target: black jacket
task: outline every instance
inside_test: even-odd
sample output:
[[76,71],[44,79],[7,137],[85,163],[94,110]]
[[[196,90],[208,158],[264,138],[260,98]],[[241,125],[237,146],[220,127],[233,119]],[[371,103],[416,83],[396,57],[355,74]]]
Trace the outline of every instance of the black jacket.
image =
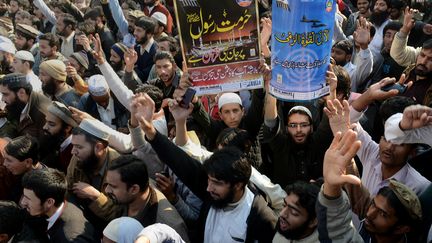
[[[205,222],[211,206],[211,198],[206,189],[208,177],[203,165],[198,161],[191,157],[189,155],[174,144],[166,137],[158,133],[150,143],[162,162],[168,165],[177,177],[197,196],[203,201],[203,205],[200,214],[198,226],[201,234],[198,238],[202,242],[204,236]],[[268,207],[266,202],[262,196],[256,194],[254,198],[251,210],[247,220],[247,233],[245,242],[252,242],[256,241],[261,242],[271,242],[275,233],[275,227],[277,219],[272,210]]]

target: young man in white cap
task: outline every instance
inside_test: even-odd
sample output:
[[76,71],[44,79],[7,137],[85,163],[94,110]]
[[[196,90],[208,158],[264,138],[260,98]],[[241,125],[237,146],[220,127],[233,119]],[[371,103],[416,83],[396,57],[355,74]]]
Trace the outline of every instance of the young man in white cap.
[[92,116],[101,121],[108,126],[116,130],[123,128],[127,128],[128,119],[130,118],[129,112],[115,97],[111,92],[105,79],[103,75],[94,75],[89,78],[88,83],[88,93],[83,95],[77,108],[88,113]]
[[196,102],[192,115],[193,117],[206,133],[211,142],[208,147],[211,151],[215,147],[216,140],[220,132],[226,128],[240,128],[247,131],[253,142],[251,150],[248,155],[251,163],[258,170],[262,163],[261,150],[257,140],[255,139],[257,136],[263,121],[263,117],[264,95],[262,90],[254,90],[252,96],[252,101],[251,106],[246,114],[245,114],[243,105],[240,96],[235,93],[223,93],[218,100],[219,113],[221,120],[213,120],[205,110],[201,102]]
[[157,23],[154,35],[154,39],[157,41],[162,37],[169,36],[165,32],[167,24],[167,16],[160,12],[155,12],[151,17],[156,20]]
[[307,181],[321,177],[322,173],[322,163],[325,152],[331,142],[332,137],[332,132],[329,126],[327,117],[324,115],[322,120],[316,132],[313,131],[313,118],[309,109],[303,106],[295,106],[291,108],[287,115],[287,123],[283,124],[283,120],[278,116],[277,107],[277,99],[267,93],[264,111],[264,135],[263,142],[268,144],[273,155],[271,164],[265,164],[264,172],[268,176],[273,179],[273,182],[279,184],[283,187],[298,180]]
[[43,128],[44,135],[42,139],[40,151],[41,160],[48,166],[66,172],[67,168],[72,157],[71,151],[73,146],[71,142],[72,138],[72,129],[78,126],[78,123],[73,119],[71,111],[63,104],[54,100],[48,107],[45,118],[46,122]]
[[101,229],[107,223],[105,219],[97,218],[92,212],[100,203],[100,198],[107,198],[102,194],[106,181],[106,175],[107,169],[114,159],[118,157],[119,153],[108,147],[109,134],[104,130],[100,129],[95,121],[91,119],[85,119],[81,121],[80,125],[72,130],[72,158],[67,170],[67,178],[69,198],[84,207],[89,214],[86,214],[95,226]]
[[33,91],[37,92],[41,92],[42,90],[42,83],[38,76],[35,75],[32,69],[35,62],[34,56],[28,51],[21,50],[21,51],[16,52],[14,60],[12,64],[12,65],[14,72],[20,73],[25,75],[26,76],[26,80],[32,85],[33,89]]

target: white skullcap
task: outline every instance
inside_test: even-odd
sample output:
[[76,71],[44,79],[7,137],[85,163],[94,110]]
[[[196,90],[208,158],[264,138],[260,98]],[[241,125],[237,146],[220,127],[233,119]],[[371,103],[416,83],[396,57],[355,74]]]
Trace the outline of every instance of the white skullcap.
[[3,51],[9,53],[14,54],[16,53],[16,49],[14,44],[10,42],[0,42],[0,51]]
[[152,14],[151,17],[155,19],[161,23],[166,26],[167,24],[167,16],[164,14],[160,12],[156,12]]
[[29,61],[34,63],[35,62],[33,54],[31,52],[23,50],[22,50],[15,52],[15,58],[19,59],[23,61]]
[[88,80],[88,91],[91,95],[96,96],[102,96],[107,95],[109,91],[109,87],[103,75],[96,74],[98,75],[96,75],[91,76]]
[[288,113],[288,116],[292,114],[297,112],[298,111],[302,111],[307,114],[310,118],[311,120],[312,118],[313,120],[312,115],[309,109],[303,106],[295,106],[291,108]]
[[107,225],[103,231],[103,235],[109,239],[115,242],[120,243],[127,243],[134,242],[138,235],[144,227],[142,226],[140,222],[133,218],[129,217],[121,217],[113,220]]
[[240,96],[235,93],[225,93],[221,95],[218,100],[218,106],[219,110],[221,109],[223,105],[233,103],[238,104],[241,106],[242,106],[242,102]]
[[79,129],[80,128],[90,134],[99,139],[104,141],[108,141],[110,134],[105,131],[101,129],[98,125],[98,120],[90,119],[86,118],[84,119],[83,119],[79,125]]

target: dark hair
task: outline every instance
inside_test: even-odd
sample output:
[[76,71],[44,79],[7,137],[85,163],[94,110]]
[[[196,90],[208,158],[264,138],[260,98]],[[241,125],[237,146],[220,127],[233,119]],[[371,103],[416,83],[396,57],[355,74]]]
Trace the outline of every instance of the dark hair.
[[172,64],[175,64],[175,62],[174,58],[170,52],[166,51],[160,51],[156,52],[156,53],[154,57],[154,63],[156,63],[156,61],[165,59],[169,60]]
[[155,102],[155,111],[158,112],[161,108],[163,99],[163,97],[164,99],[162,90],[157,87],[153,85],[147,84],[141,84],[135,89],[135,93],[144,93],[148,94],[151,99]]
[[342,50],[348,55],[352,55],[353,49],[353,43],[349,40],[341,40],[333,45],[333,48],[337,48]]
[[22,179],[22,185],[24,189],[32,190],[43,204],[47,199],[52,198],[55,200],[54,206],[59,207],[64,200],[67,188],[67,184],[66,179],[64,173],[52,168],[43,168],[45,169],[34,170],[27,172]]
[[212,176],[219,180],[227,182],[233,185],[240,182],[246,185],[249,181],[251,174],[251,166],[246,158],[242,157],[243,153],[238,148],[232,147],[225,147],[220,150],[217,150],[211,157],[204,162],[204,167],[208,175]]
[[72,135],[82,135],[84,136],[86,141],[89,143],[94,147],[98,142],[102,143],[105,147],[108,146],[108,142],[93,135],[84,130],[79,127],[76,127],[72,129]]
[[74,30],[75,30],[76,26],[77,26],[77,22],[75,18],[70,14],[66,13],[65,12],[62,16],[63,22],[66,28],[69,25],[71,25],[71,29]]
[[15,202],[11,201],[0,201],[0,234],[7,234],[9,238],[10,238],[21,231],[24,221],[24,212]]
[[409,106],[414,105],[417,103],[416,101],[411,98],[402,96],[397,96],[386,99],[381,105],[380,108],[380,115],[382,119],[382,120],[384,124],[386,120],[393,115],[397,113],[403,113],[404,109]]
[[252,145],[252,140],[248,132],[245,130],[238,128],[226,128],[220,132],[216,140],[216,144],[219,145],[223,147],[227,147],[232,146],[237,148],[243,152],[243,153],[247,153],[249,152]]
[[126,183],[128,189],[135,184],[139,186],[141,192],[145,191],[149,186],[149,182],[148,171],[146,165],[144,161],[133,155],[123,155],[113,160],[108,169],[110,171],[117,171],[120,175],[122,182]]
[[96,29],[94,23],[90,20],[86,20],[83,22],[78,23],[77,27],[77,31],[78,30],[87,36],[92,35],[94,35],[96,33]]
[[337,85],[336,92],[337,94],[342,93],[343,93],[344,97],[344,99],[348,99],[350,95],[351,89],[351,82],[349,74],[344,68],[338,65],[332,65],[333,71],[337,78]]
[[58,8],[60,9],[62,13],[67,13],[68,11],[66,5],[64,4],[60,1],[52,1],[48,3],[48,5],[50,8],[51,9]]
[[128,9],[131,10],[140,10],[139,4],[136,1],[132,0],[127,0],[122,3],[126,3],[128,5]]
[[97,20],[95,19],[99,17],[103,18],[104,16],[103,12],[102,7],[98,6],[91,9],[87,12],[85,14],[83,18],[84,18],[84,20],[90,19],[93,20]]
[[405,206],[404,206],[390,187],[387,186],[382,188],[378,191],[377,195],[381,195],[387,199],[387,204],[394,209],[395,212],[398,219],[397,225],[405,225],[412,226],[418,221],[414,220],[413,220]]
[[12,140],[5,146],[4,151],[9,155],[15,158],[20,161],[22,161],[29,158],[32,159],[32,164],[34,165],[38,162],[39,158],[39,145],[37,140],[33,137],[29,135],[25,135],[23,136],[17,137]]
[[428,39],[430,40],[425,41],[422,46],[422,49],[432,49],[432,39]]
[[299,200],[298,200],[301,207],[305,208],[308,213],[308,220],[311,220],[317,217],[316,216],[315,206],[320,189],[317,185],[312,184],[301,181],[298,181],[293,183],[286,186],[285,191],[287,195],[294,194],[298,196]]
[[399,0],[392,0],[391,3],[391,8],[395,8],[399,10],[403,9],[406,5],[407,4],[403,1]]
[[168,41],[169,43],[169,51],[175,55],[179,50],[179,45],[177,39],[173,38],[175,37],[167,36],[163,36],[159,38],[157,42],[161,42]]
[[156,24],[155,20],[147,16],[142,16],[144,17],[140,17],[135,23],[135,26],[138,27],[143,28],[147,33],[154,34],[155,28],[156,28]]
[[[23,78],[25,81],[25,76],[22,74],[15,73],[11,73],[6,75],[0,80],[0,85],[6,86],[7,88],[16,94],[21,88],[25,91],[27,95],[30,95],[33,89],[31,84],[28,82],[22,82]],[[21,81],[16,82],[18,81],[15,79],[21,79]]]
[[383,31],[383,35],[385,35],[386,31],[389,30],[399,31],[403,24],[398,21],[391,21],[384,27]]
[[57,35],[52,33],[46,33],[40,36],[39,37],[39,42],[40,40],[44,40],[48,41],[49,46],[52,47],[56,46],[58,51],[60,48],[60,41]]

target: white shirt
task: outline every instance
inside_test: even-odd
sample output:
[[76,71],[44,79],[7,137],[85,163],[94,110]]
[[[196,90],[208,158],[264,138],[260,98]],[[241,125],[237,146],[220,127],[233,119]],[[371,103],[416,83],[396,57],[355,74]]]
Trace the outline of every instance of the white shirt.
[[361,141],[362,145],[357,153],[358,156],[363,166],[363,171],[361,180],[363,184],[370,192],[371,196],[375,196],[382,187],[388,186],[390,179],[395,179],[404,184],[411,189],[418,195],[427,189],[431,182],[424,177],[407,163],[396,173],[389,178],[384,180],[382,178],[381,162],[379,158],[379,145],[371,139],[370,135],[365,131],[363,129],[359,123],[357,123],[357,131],[358,135],[357,138]]
[[221,242],[228,243],[230,242],[235,243],[240,242],[244,242],[246,238],[247,228],[247,219],[250,213],[254,197],[254,194],[245,186],[245,191],[242,198],[238,202],[234,204],[229,204],[226,208],[220,209],[216,209],[212,207],[210,209],[206,219],[204,241],[206,243]]
[[375,34],[369,45],[369,47],[374,57],[379,56],[382,48],[383,40],[383,31],[384,27],[388,24],[390,20],[388,19],[378,27],[376,26],[374,26],[376,30],[375,33]]
[[32,86],[33,91],[38,92],[42,92],[42,83],[38,76],[37,77],[31,69],[30,72],[26,75],[26,79]]
[[64,38],[61,46],[61,53],[64,57],[68,58],[74,51],[73,45],[75,34],[74,30],[68,37]]
[[116,129],[116,126],[112,124],[112,120],[115,119],[114,102],[111,96],[109,99],[109,101],[106,109],[98,104],[96,104],[99,115],[102,122],[113,129]]
[[62,203],[58,209],[56,211],[51,217],[47,219],[48,223],[47,230],[48,230],[53,226],[56,221],[61,215],[62,211],[63,211],[64,203]]

